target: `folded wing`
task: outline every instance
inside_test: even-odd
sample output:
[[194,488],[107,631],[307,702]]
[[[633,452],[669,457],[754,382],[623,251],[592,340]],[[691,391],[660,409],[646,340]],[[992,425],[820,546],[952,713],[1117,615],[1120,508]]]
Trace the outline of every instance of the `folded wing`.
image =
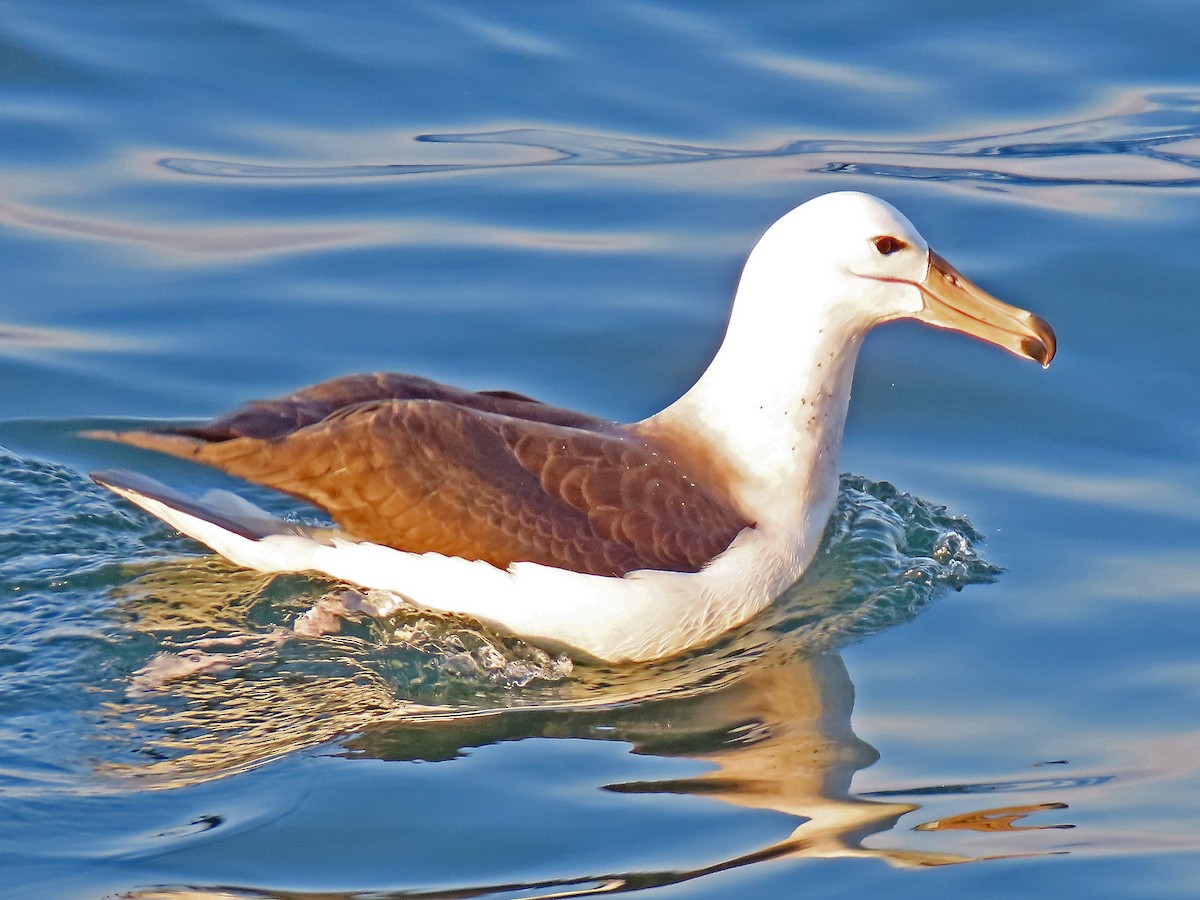
[[524,560],[592,574],[620,576],[642,568],[695,572],[723,550],[748,523],[738,513],[719,502],[695,472],[684,471],[662,448],[615,424],[550,407],[516,394],[467,392],[408,376],[372,376],[339,379],[275,401],[258,401],[200,427],[101,435],[109,438],[201,462],[314,503],[357,538],[412,552],[434,552],[486,561],[500,567]]

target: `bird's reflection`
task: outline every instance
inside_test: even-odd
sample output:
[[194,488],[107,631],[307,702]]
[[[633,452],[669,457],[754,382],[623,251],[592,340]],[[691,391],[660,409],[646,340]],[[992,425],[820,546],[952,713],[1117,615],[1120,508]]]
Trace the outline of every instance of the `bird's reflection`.
[[[918,804],[865,798],[850,791],[854,774],[878,760],[877,750],[857,736],[850,725],[855,692],[841,654],[794,655],[792,648],[779,647],[754,660],[721,687],[683,697],[596,709],[512,710],[456,721],[453,717],[428,719],[416,728],[403,723],[371,728],[343,743],[348,756],[395,760],[446,757],[467,748],[526,737],[578,738],[623,741],[639,754],[687,758],[712,764],[711,770],[693,779],[607,785],[607,790],[642,794],[669,793],[702,796],[744,807],[786,813],[799,823],[783,841],[694,870],[653,873],[610,873],[576,885],[579,894],[610,892],[685,881],[707,874],[780,857],[871,857],[902,867],[936,866],[1004,857],[1004,853],[970,856],[920,850],[873,849],[863,845],[866,838],[893,829],[901,817],[920,809]],[[1021,817],[1045,809],[1063,809],[1065,804],[1051,803],[1003,810],[981,809],[949,819],[917,825],[918,830],[957,829],[1004,831]],[[515,884],[479,889],[483,894],[516,889]],[[467,896],[462,893],[424,894],[420,896]],[[549,888],[556,885],[544,883],[523,888]],[[566,890],[574,883],[556,884]]]
[[[440,898],[486,896],[517,891],[559,897],[620,892],[688,881],[714,873],[780,858],[869,857],[902,867],[938,866],[1008,856],[1001,839],[989,854],[971,856],[924,849],[891,849],[866,846],[870,837],[895,830],[900,819],[921,809],[908,797],[897,799],[858,796],[851,790],[854,774],[878,760],[877,751],[853,732],[851,722],[855,691],[842,657],[836,652],[806,654],[790,639],[756,644],[748,633],[716,655],[721,663],[702,665],[700,659],[665,672],[646,671],[619,681],[612,671],[579,669],[566,684],[544,688],[533,705],[486,709],[431,705],[397,700],[394,686],[351,654],[338,662],[346,671],[308,679],[294,679],[286,664],[289,641],[269,631],[250,650],[222,654],[227,675],[206,670],[160,686],[158,699],[170,698],[172,722],[187,721],[189,730],[172,729],[173,754],[136,767],[144,775],[152,771],[166,784],[179,784],[239,769],[309,742],[335,740],[333,751],[348,759],[451,760],[472,748],[528,738],[570,738],[625,742],[638,754],[692,759],[712,765],[703,775],[683,780],[611,784],[605,789],[621,793],[694,795],[742,807],[782,812],[795,819],[795,829],[783,840],[690,870],[613,872],[536,883],[463,886],[449,890],[375,892],[371,896]],[[910,826],[922,831],[974,830],[998,835],[1032,813],[1065,807],[1056,802],[1003,809],[984,808]],[[192,583],[187,608],[170,601],[161,570],[152,580],[163,618],[177,627],[202,608],[230,616],[226,603],[195,604],[196,585]],[[244,603],[256,590],[240,579],[255,577],[259,594],[272,590],[269,578],[236,574],[236,591]],[[230,896],[290,897],[299,895],[242,887]],[[253,670],[259,664],[275,672],[270,678]],[[258,658],[264,647],[271,647],[270,663]],[[304,897],[354,897],[334,892]]]

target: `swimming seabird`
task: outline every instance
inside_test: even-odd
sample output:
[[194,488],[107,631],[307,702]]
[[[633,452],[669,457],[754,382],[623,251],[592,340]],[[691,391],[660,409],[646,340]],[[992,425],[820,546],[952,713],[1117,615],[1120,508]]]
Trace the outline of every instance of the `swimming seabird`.
[[695,385],[665,410],[630,425],[556,408],[507,391],[467,391],[409,375],[377,374],[336,378],[279,399],[254,401],[205,424],[92,435],[193,460],[308,501],[328,513],[338,528],[318,529],[283,522],[235,495],[217,491],[195,500],[133,472],[97,472],[94,479],[239,565],[265,571],[312,571],[400,598],[418,607],[464,615],[532,641],[615,662],[663,658],[703,644],[755,615],[801,576],[816,549],[837,497],[839,452],[856,358],[865,334],[876,324],[905,317],[965,333],[1047,366],[1055,352],[1055,334],[1044,320],[979,290],[933,250],[906,218],[886,202],[864,193],[840,192],[816,197],[785,215],[767,230],[746,260],[721,348]]

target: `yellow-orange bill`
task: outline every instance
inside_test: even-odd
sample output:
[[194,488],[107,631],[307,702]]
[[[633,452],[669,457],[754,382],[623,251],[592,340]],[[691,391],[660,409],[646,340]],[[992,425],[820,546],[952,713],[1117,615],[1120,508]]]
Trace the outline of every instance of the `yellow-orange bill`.
[[1006,304],[974,285],[938,254],[929,250],[930,265],[925,279],[917,285],[925,300],[925,307],[917,317],[929,324],[971,335],[998,346],[1019,356],[1037,361],[1044,367],[1049,365],[1056,352],[1056,339],[1053,330],[1045,320],[1029,311]]

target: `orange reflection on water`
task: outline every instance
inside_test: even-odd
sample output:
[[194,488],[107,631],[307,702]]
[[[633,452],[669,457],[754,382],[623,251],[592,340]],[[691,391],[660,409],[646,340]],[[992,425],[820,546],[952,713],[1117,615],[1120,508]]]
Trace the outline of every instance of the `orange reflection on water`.
[[1067,804],[1059,802],[1032,804],[974,811],[917,825],[914,830],[921,831],[969,830],[984,832],[1057,829],[1067,829],[1075,827],[1070,824],[1046,824],[1017,825],[1016,823],[1035,813],[1051,810],[1068,809]]

